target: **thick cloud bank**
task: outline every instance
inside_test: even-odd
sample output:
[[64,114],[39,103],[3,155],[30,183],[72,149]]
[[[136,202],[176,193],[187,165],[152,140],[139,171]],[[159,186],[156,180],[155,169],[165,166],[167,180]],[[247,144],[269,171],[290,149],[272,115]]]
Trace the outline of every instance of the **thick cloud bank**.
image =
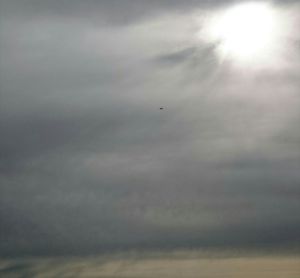
[[[1,128],[0,147],[0,255],[83,254],[127,248],[159,248],[236,247],[240,248],[299,247],[300,239],[300,128],[300,37],[297,28],[290,31],[285,42],[289,46],[280,65],[261,69],[237,69],[228,61],[219,63],[214,44],[197,40],[195,35],[201,27],[197,19],[205,14],[232,4],[232,1],[15,1],[0,0],[0,53],[0,124]],[[299,3],[295,1],[277,1],[274,6],[299,25]]]

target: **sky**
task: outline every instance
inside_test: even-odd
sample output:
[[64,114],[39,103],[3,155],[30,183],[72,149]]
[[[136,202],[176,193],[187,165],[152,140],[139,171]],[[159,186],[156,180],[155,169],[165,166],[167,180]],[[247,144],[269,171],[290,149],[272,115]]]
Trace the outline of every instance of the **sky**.
[[221,42],[212,38],[206,33],[211,18],[220,18],[223,12],[243,1],[159,0],[103,0],[97,1],[61,0],[0,0],[0,228],[0,256],[65,255],[83,255],[119,250],[136,249],[140,250],[190,248],[236,248],[244,250],[262,249],[299,250],[300,244],[300,36],[300,1],[274,1],[270,4],[276,13],[276,28],[271,47],[254,58],[241,60],[236,54],[220,55]]

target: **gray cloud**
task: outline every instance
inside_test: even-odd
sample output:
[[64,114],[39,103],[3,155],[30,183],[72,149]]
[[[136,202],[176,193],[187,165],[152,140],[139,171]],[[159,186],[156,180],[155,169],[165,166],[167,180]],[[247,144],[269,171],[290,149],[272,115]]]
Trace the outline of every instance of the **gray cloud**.
[[[146,0],[103,0],[99,1],[89,0],[84,2],[76,0],[70,4],[69,0],[60,1],[58,0],[47,0],[42,2],[35,0],[27,0],[23,1],[15,0],[2,0],[1,5],[4,11],[7,10],[12,15],[16,15],[20,17],[28,15],[32,16],[43,17],[65,18],[82,19],[95,23],[99,22],[116,25],[133,23],[137,21],[151,18],[151,17],[170,12],[181,13],[200,7],[207,8],[214,8],[238,2],[246,2],[246,0],[237,1],[235,0],[189,0],[185,1],[175,0],[154,0],[150,2]],[[286,1],[278,0],[273,2],[282,5],[293,3],[298,3],[298,0],[290,0]]]
[[79,19],[94,23],[112,24],[113,25],[128,24],[156,16],[162,13],[171,12],[182,12],[201,6],[208,6],[233,2],[228,0],[222,1],[193,0],[183,1],[165,0],[161,1],[155,0],[150,2],[145,0],[127,0],[123,1],[119,0],[103,0],[99,1],[89,0],[84,2],[80,1],[72,1],[72,4],[68,1],[43,1],[43,2],[32,0],[21,1],[15,0],[12,1],[2,0],[2,8],[7,10],[13,15],[15,14],[20,17],[31,15],[39,17],[64,18]]
[[[1,1],[0,79],[1,83],[0,193],[1,255],[24,255],[83,254],[127,248],[225,247],[258,248],[299,246],[299,218],[295,212],[299,211],[299,119],[299,49],[293,46],[287,60],[287,68],[262,70],[256,73],[250,71],[245,74],[234,69],[228,60],[220,65],[215,53],[215,45],[193,40],[195,28],[192,18],[194,8],[213,9],[229,1],[73,1]],[[291,39],[300,40],[295,32]]]

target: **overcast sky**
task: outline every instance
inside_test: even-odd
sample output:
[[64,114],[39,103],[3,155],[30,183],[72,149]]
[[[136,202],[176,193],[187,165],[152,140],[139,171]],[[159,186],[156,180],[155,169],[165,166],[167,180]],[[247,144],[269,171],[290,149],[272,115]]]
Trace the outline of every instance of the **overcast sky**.
[[216,43],[200,40],[197,36],[206,15],[225,9],[237,1],[165,0],[158,1],[134,0],[61,0],[0,0],[0,130],[0,255],[28,255],[83,254],[127,248],[186,248],[217,247],[254,248],[281,247],[290,248],[300,246],[300,35],[300,1],[276,1],[272,4],[287,27],[281,38],[286,47],[273,64],[262,63],[255,67],[236,67],[230,58],[220,62],[216,49]]

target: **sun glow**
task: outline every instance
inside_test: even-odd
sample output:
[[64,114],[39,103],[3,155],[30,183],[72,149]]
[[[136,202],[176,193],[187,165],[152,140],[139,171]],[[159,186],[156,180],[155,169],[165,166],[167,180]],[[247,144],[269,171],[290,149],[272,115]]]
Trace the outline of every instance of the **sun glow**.
[[256,58],[261,62],[265,62],[274,56],[279,42],[279,34],[280,28],[278,15],[271,5],[266,3],[261,3],[251,2],[237,5],[210,17],[207,23],[206,33],[205,35],[209,40],[214,42],[219,55],[223,58],[230,58],[233,60],[243,63],[251,62],[252,64]]

